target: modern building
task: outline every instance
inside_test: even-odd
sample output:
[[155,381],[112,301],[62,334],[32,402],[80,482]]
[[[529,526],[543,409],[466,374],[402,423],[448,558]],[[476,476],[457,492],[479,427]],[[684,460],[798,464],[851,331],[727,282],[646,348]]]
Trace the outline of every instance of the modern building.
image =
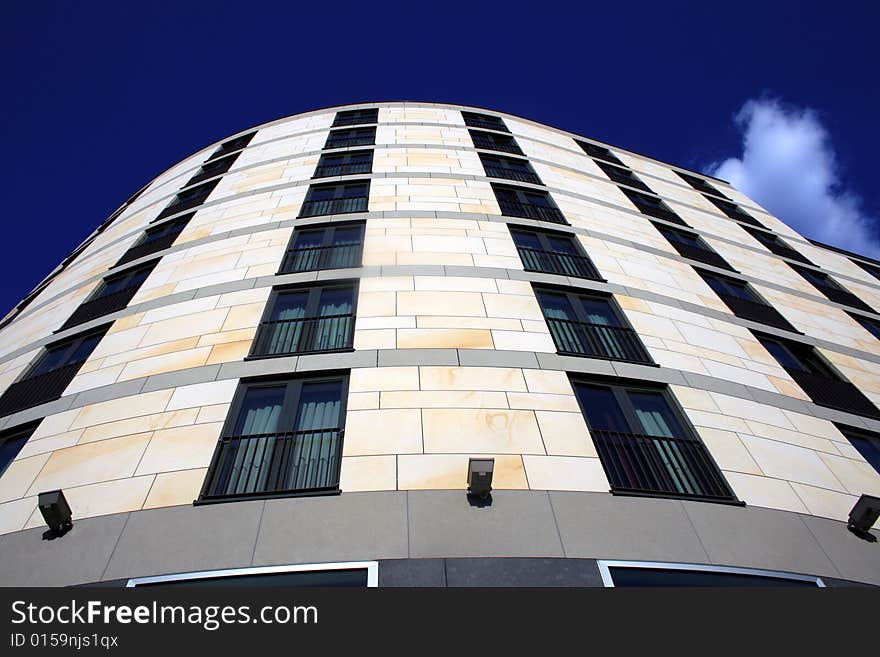
[[[880,585],[880,544],[847,530],[848,514],[862,494],[880,494],[880,262],[807,240],[726,182],[513,115],[435,103],[385,102],[312,111],[252,128],[209,146],[160,174],[118,209],[0,323],[0,585],[142,584],[247,575],[253,582],[394,585],[580,585],[674,583],[841,585],[854,582]],[[47,529],[37,496],[60,489],[72,509],[73,528],[59,538]],[[470,460],[475,459],[474,492],[491,469],[491,496],[467,495]]]

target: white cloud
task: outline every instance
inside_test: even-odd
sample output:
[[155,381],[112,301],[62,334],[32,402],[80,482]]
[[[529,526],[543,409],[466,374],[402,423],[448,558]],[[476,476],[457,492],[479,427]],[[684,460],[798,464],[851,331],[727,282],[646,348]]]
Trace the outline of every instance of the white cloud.
[[728,181],[805,236],[869,256],[880,257],[880,222],[863,213],[861,198],[842,184],[837,160],[828,134],[813,110],[787,107],[775,100],[761,99],[746,102],[734,119],[743,134],[743,155],[739,158],[732,158],[710,165],[707,172]]

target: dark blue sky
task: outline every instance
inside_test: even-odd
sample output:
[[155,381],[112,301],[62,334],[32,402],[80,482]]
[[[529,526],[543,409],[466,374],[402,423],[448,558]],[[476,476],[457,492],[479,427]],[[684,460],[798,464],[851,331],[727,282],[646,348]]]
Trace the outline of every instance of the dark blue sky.
[[832,139],[849,188],[864,198],[866,215],[880,217],[880,188],[876,183],[880,102],[876,83],[878,4],[869,2],[830,7],[819,3],[651,3],[375,2],[272,3],[253,0],[245,3],[166,2],[6,3],[2,23],[3,122],[6,151],[2,171],[6,243],[0,292],[0,317],[117,206],[153,176],[202,146],[254,124],[324,106],[372,100],[435,100],[482,106],[521,115],[691,168],[741,154],[741,137],[731,118],[747,99],[768,95],[817,110]]

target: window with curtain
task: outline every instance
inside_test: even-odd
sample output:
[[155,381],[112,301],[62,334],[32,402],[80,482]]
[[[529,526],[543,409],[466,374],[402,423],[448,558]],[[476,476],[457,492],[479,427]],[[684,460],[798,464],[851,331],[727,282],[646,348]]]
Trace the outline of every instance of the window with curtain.
[[294,231],[279,273],[288,273],[352,267],[360,267],[362,259],[364,223],[356,224],[340,224]]

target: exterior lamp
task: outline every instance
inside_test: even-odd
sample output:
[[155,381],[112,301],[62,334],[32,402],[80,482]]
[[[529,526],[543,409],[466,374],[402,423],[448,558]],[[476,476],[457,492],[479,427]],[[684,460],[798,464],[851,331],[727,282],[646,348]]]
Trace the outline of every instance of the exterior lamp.
[[870,529],[880,516],[880,497],[878,497],[866,494],[862,494],[850,512],[847,527],[850,531],[863,538],[876,540],[869,532]]
[[72,511],[61,489],[39,493],[38,505],[44,519],[49,528],[58,536],[63,535],[72,528]]
[[467,482],[468,484],[468,496],[479,498],[484,500],[488,498],[492,489],[491,485],[493,477],[494,465],[494,458],[470,458],[469,461]]

